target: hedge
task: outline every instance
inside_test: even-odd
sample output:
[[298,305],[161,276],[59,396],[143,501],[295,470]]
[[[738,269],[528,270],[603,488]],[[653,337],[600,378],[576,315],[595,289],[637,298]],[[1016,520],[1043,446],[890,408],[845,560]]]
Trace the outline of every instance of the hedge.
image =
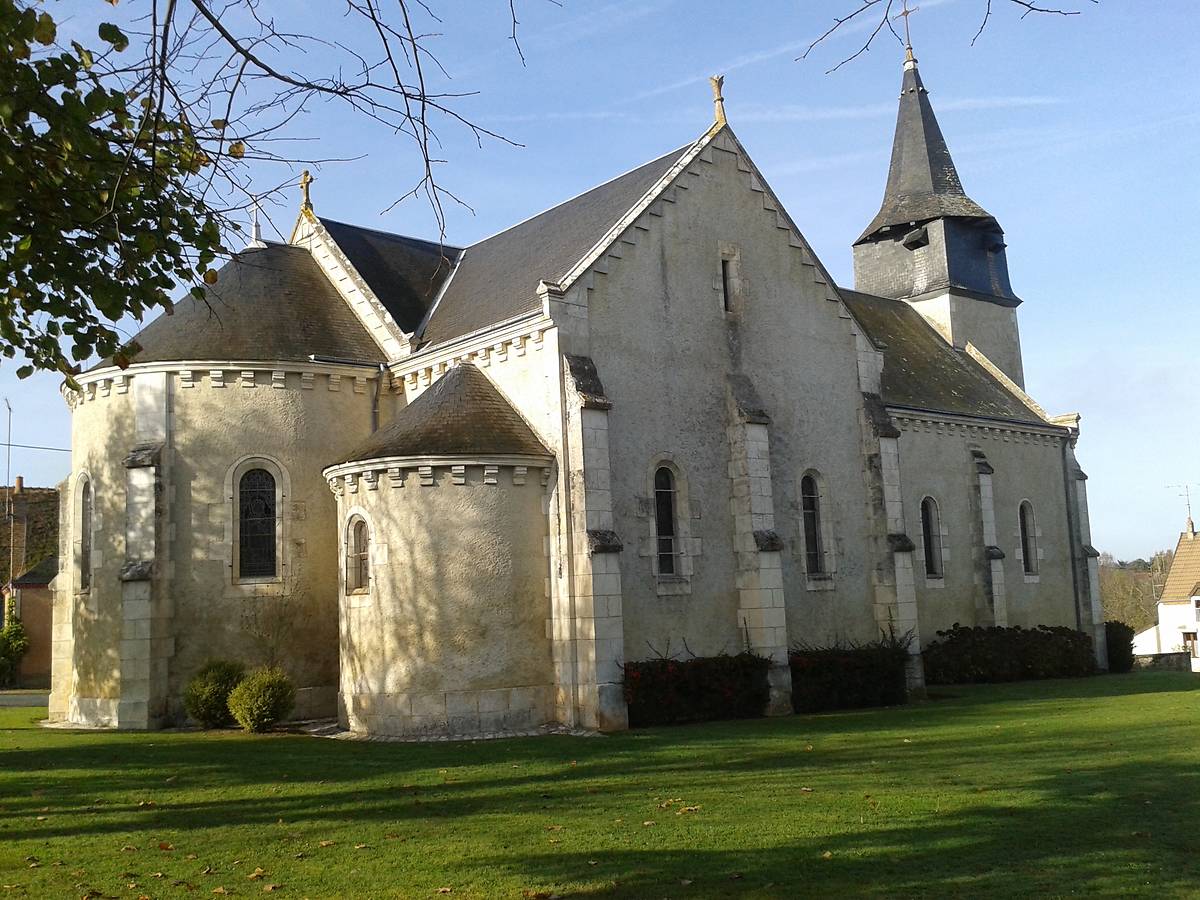
[[1123,622],[1112,620],[1105,622],[1105,629],[1108,663],[1108,670],[1113,673],[1127,673],[1133,670],[1134,658],[1133,643],[1135,631],[1132,627]]
[[723,654],[711,657],[694,657],[683,660],[662,658],[625,663],[623,667],[625,697],[631,727],[728,719],[760,717],[764,714],[769,695],[768,676],[770,659],[748,652],[735,655]]
[[792,649],[789,654],[792,682],[792,706],[797,713],[807,713],[843,709],[897,705],[907,703],[906,668],[909,640],[892,637],[885,637],[878,640],[861,644],[840,642],[824,647],[802,646]]
[[232,691],[245,677],[244,665],[235,661],[213,660],[206,663],[190,680],[185,689],[183,700],[185,708],[189,715],[207,729],[229,727],[235,722],[228,706],[228,699]]
[[228,699],[229,711],[243,730],[250,732],[261,732],[269,730],[274,724],[286,718],[294,710],[295,688],[287,674],[277,667],[262,667],[250,672],[230,693]]
[[926,683],[937,684],[1002,682],[1035,679],[1088,676],[1095,673],[1092,639],[1087,635],[1069,627],[1043,625],[1033,629],[1019,627],[965,627],[956,623],[951,629],[937,632],[937,639],[928,645],[923,654]]

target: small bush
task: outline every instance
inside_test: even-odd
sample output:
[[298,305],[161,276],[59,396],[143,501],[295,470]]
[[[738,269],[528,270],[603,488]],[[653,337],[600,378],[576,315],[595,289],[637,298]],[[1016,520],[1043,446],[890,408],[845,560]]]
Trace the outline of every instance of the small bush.
[[228,709],[241,727],[248,732],[263,732],[279,721],[286,718],[293,711],[295,700],[295,689],[289,677],[279,668],[265,667],[254,670],[233,690],[228,699]]
[[937,639],[928,645],[923,653],[926,682],[932,684],[983,683],[1094,675],[1093,643],[1089,636],[1075,629],[1059,626],[1039,626],[1033,630],[1020,627],[965,627],[956,623],[950,630],[937,632]]
[[239,662],[215,660],[206,663],[188,683],[184,695],[184,705],[189,715],[207,729],[231,726],[234,722],[228,704],[229,695],[245,676],[245,669]]
[[1133,640],[1135,632],[1132,627],[1123,622],[1117,621],[1105,621],[1105,631],[1109,671],[1113,673],[1127,673],[1132,671],[1134,662]]
[[12,687],[16,685],[20,662],[29,647],[29,640],[20,619],[15,615],[14,604],[10,603],[3,628],[0,628],[0,688]]
[[664,658],[624,663],[624,691],[629,713],[630,725],[634,727],[763,716],[769,696],[768,673],[771,664],[769,659],[749,652],[743,652],[736,655],[723,654],[711,657],[695,657],[684,660]]
[[841,642],[825,647],[802,646],[790,650],[789,657],[792,679],[792,705],[795,712],[806,713],[842,709],[896,705],[907,703],[906,668],[910,638],[885,637],[863,644]]

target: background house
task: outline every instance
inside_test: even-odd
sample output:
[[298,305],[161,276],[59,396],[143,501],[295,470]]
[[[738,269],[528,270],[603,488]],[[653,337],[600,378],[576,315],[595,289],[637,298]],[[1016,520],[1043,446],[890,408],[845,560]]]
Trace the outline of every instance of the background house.
[[1180,536],[1172,563],[1157,608],[1158,616],[1156,625],[1137,634],[1134,640],[1134,653],[1143,654],[1164,653],[1185,650],[1191,655],[1192,671],[1200,672],[1197,635],[1200,630],[1200,544],[1193,521],[1189,516],[1186,529]]

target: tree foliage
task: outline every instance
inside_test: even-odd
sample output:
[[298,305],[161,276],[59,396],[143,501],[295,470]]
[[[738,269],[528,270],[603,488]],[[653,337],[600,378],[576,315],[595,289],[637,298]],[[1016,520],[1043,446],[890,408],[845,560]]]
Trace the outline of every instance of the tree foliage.
[[[429,48],[437,34],[425,26],[438,20],[431,0],[395,0],[386,10],[370,0],[346,0],[341,9],[345,41],[319,33],[290,32],[277,25],[274,13],[294,19],[292,4],[260,0],[136,0],[113,11],[114,22],[101,23],[89,40],[60,40],[60,23],[36,0],[0,0],[0,233],[0,355],[28,360],[18,371],[23,378],[38,369],[62,371],[70,380],[84,360],[98,354],[124,367],[136,357],[137,345],[123,344],[116,322],[171,307],[182,288],[201,299],[218,277],[213,267],[238,229],[233,215],[295,180],[294,164],[324,161],[298,157],[294,122],[317,101],[339,104],[394,133],[413,153],[401,162],[413,175],[396,198],[424,197],[444,232],[443,202],[459,200],[435,178],[439,122],[466,127],[478,142],[498,135],[467,120],[452,105],[470,92],[442,90],[449,77]],[[250,164],[281,163],[288,172],[274,187],[253,195]],[[517,25],[514,3],[494,0],[511,19],[514,45]]]
[[[162,115],[146,91],[128,91],[101,75],[100,65],[127,50],[130,41],[115,24],[100,25],[94,49],[74,42],[67,48],[56,47],[57,25],[48,13],[18,0],[0,0],[0,127],[0,311],[0,352],[10,359],[20,352],[29,360],[18,372],[25,377],[37,368],[76,372],[75,364],[96,353],[125,363],[131,348],[124,348],[112,324],[128,313],[138,317],[155,308],[171,308],[171,291],[179,284],[193,283],[197,292],[222,246],[217,218],[192,188],[192,182],[212,161],[187,119]],[[71,362],[65,358],[59,342],[66,344]]]

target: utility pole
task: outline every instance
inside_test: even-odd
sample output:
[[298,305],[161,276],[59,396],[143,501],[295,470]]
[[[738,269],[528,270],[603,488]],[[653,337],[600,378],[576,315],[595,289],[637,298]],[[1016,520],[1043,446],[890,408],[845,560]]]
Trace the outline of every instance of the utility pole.
[[[15,562],[15,520],[12,496],[11,462],[12,440],[12,407],[6,395],[4,401],[7,411],[6,494],[6,512],[9,528],[9,555],[8,584],[11,594],[11,585],[14,579],[13,569]],[[6,620],[8,604],[4,603],[3,616],[0,616],[0,620]]]

